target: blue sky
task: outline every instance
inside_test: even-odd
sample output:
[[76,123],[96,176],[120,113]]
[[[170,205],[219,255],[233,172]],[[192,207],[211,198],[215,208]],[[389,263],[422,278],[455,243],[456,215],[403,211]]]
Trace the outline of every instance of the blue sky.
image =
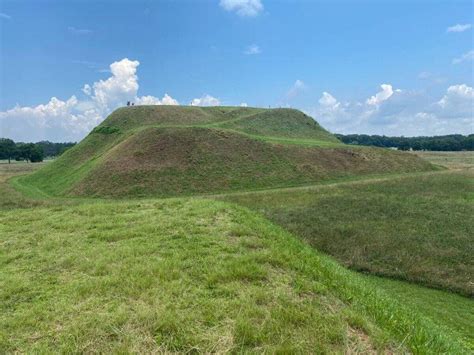
[[130,99],[138,103],[167,104],[278,106],[298,108],[308,113],[333,132],[397,135],[425,135],[473,132],[473,4],[469,1],[321,1],[218,0],[200,1],[52,1],[0,0],[0,135],[19,140],[79,140],[110,112]]

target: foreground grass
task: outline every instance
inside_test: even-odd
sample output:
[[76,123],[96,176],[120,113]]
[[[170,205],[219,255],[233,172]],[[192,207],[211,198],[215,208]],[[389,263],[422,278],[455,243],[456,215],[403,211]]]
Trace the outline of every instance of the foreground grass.
[[474,183],[472,170],[421,175],[413,177],[401,177],[386,181],[363,184],[345,184],[316,188],[275,191],[230,195],[224,198],[260,211],[271,220],[304,239],[317,249],[332,255],[343,264],[356,270],[406,280],[453,291],[472,296],[474,292],[472,277],[474,273],[473,251],[474,241],[473,199]]
[[17,209],[0,213],[0,352],[110,352],[193,351],[210,352],[239,351],[276,352],[370,352],[379,351],[429,353],[466,351],[456,338],[442,332],[434,323],[418,316],[373,287],[359,276],[342,268],[326,257],[319,255],[284,231],[248,210],[220,202],[188,199],[184,200],[125,202],[108,202],[59,207]]
[[421,314],[429,319],[443,328],[443,332],[450,334],[464,342],[467,347],[474,351],[474,304],[473,300],[456,294],[440,290],[432,289],[411,283],[379,277],[367,275],[365,278],[377,288],[386,292],[417,314]]

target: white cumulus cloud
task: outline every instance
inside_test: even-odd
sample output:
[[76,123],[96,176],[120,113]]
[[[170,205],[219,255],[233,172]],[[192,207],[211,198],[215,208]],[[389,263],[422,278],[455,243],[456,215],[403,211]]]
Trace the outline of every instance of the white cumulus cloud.
[[463,32],[469,30],[472,26],[472,24],[456,24],[456,25],[448,27],[446,30],[446,32],[451,33],[456,33]]
[[218,106],[221,104],[219,99],[207,94],[206,94],[200,98],[196,98],[191,101],[190,105],[193,106]]
[[104,80],[100,80],[92,84],[85,84],[81,90],[86,96],[86,100],[78,100],[74,95],[64,101],[53,96],[48,103],[30,107],[23,107],[18,105],[11,109],[0,113],[0,137],[7,137],[19,141],[37,141],[41,140],[64,141],[76,141],[81,139],[115,109],[125,105],[128,100],[140,105],[178,105],[177,101],[167,94],[161,99],[149,95],[141,97],[137,96],[139,87],[137,73],[138,61],[125,58],[110,65],[111,76]]
[[[394,91],[391,84],[382,84],[381,87],[382,90],[374,95],[374,96],[370,97],[366,102],[368,105],[372,105],[377,106],[388,99],[393,95]],[[395,91],[400,92],[399,88]]]
[[220,0],[220,6],[227,11],[231,11],[236,12],[239,16],[248,17],[253,17],[258,15],[264,8],[262,2],[259,0]]
[[361,102],[341,102],[328,92],[323,92],[316,106],[306,112],[311,115],[325,127],[334,132],[343,133],[357,133],[413,136],[418,135],[439,135],[456,133],[467,134],[472,134],[474,130],[474,119],[473,115],[474,95],[473,88],[465,84],[452,85],[448,87],[445,94],[440,98],[432,97],[423,92],[400,90],[393,89],[392,85],[384,84],[381,91]]
[[48,103],[39,105],[32,107],[22,107],[18,105],[11,109],[4,112],[0,112],[0,136],[8,137],[18,141],[37,141],[46,139],[60,141],[74,141],[82,137],[102,120],[102,119],[95,109],[82,111],[78,110],[79,102],[75,96],[71,96],[65,102],[53,96]]
[[136,105],[179,105],[178,101],[173,98],[167,94],[165,94],[162,99],[157,98],[153,96],[143,96],[136,99],[135,102]]
[[474,92],[473,88],[465,84],[455,85],[449,86],[447,90],[445,95],[436,103],[439,108],[434,110],[438,115],[441,115],[447,118],[460,117],[469,118],[473,119],[474,96]]

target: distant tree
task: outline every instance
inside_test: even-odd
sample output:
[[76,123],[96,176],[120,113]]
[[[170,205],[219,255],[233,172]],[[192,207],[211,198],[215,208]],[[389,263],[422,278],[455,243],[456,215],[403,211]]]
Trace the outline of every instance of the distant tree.
[[405,141],[404,141],[400,143],[397,148],[400,150],[406,151],[410,150],[410,146],[409,142]]
[[14,158],[16,147],[15,143],[13,140],[5,138],[0,138],[0,159],[7,159],[9,163],[11,163],[11,159]]
[[416,137],[389,137],[385,136],[356,134],[344,135],[338,134],[337,136],[343,143],[350,144],[365,145],[383,147],[394,147],[403,150],[407,150],[411,149],[416,150],[447,151],[474,150],[474,135],[465,136],[457,134],[452,135],[428,137],[424,136]]
[[40,145],[35,144],[31,149],[30,152],[29,159],[32,163],[41,162],[42,162],[44,158],[44,154],[43,150]]
[[36,145],[41,147],[42,148],[44,153],[44,157],[56,157],[60,155],[65,151],[71,147],[75,145],[75,143],[67,142],[69,143],[55,143],[47,141],[41,141],[37,143],[36,144]]
[[42,147],[38,145],[31,143],[19,143],[17,146],[15,158],[18,161],[24,160],[25,161],[34,163],[43,161],[44,153]]

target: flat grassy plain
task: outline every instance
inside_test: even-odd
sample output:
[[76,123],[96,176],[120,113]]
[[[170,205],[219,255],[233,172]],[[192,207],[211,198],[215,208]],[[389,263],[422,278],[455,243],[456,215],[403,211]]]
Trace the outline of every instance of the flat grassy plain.
[[452,169],[474,168],[474,153],[471,151],[447,152],[425,151],[413,151],[412,154],[416,155],[435,164],[446,167]]

